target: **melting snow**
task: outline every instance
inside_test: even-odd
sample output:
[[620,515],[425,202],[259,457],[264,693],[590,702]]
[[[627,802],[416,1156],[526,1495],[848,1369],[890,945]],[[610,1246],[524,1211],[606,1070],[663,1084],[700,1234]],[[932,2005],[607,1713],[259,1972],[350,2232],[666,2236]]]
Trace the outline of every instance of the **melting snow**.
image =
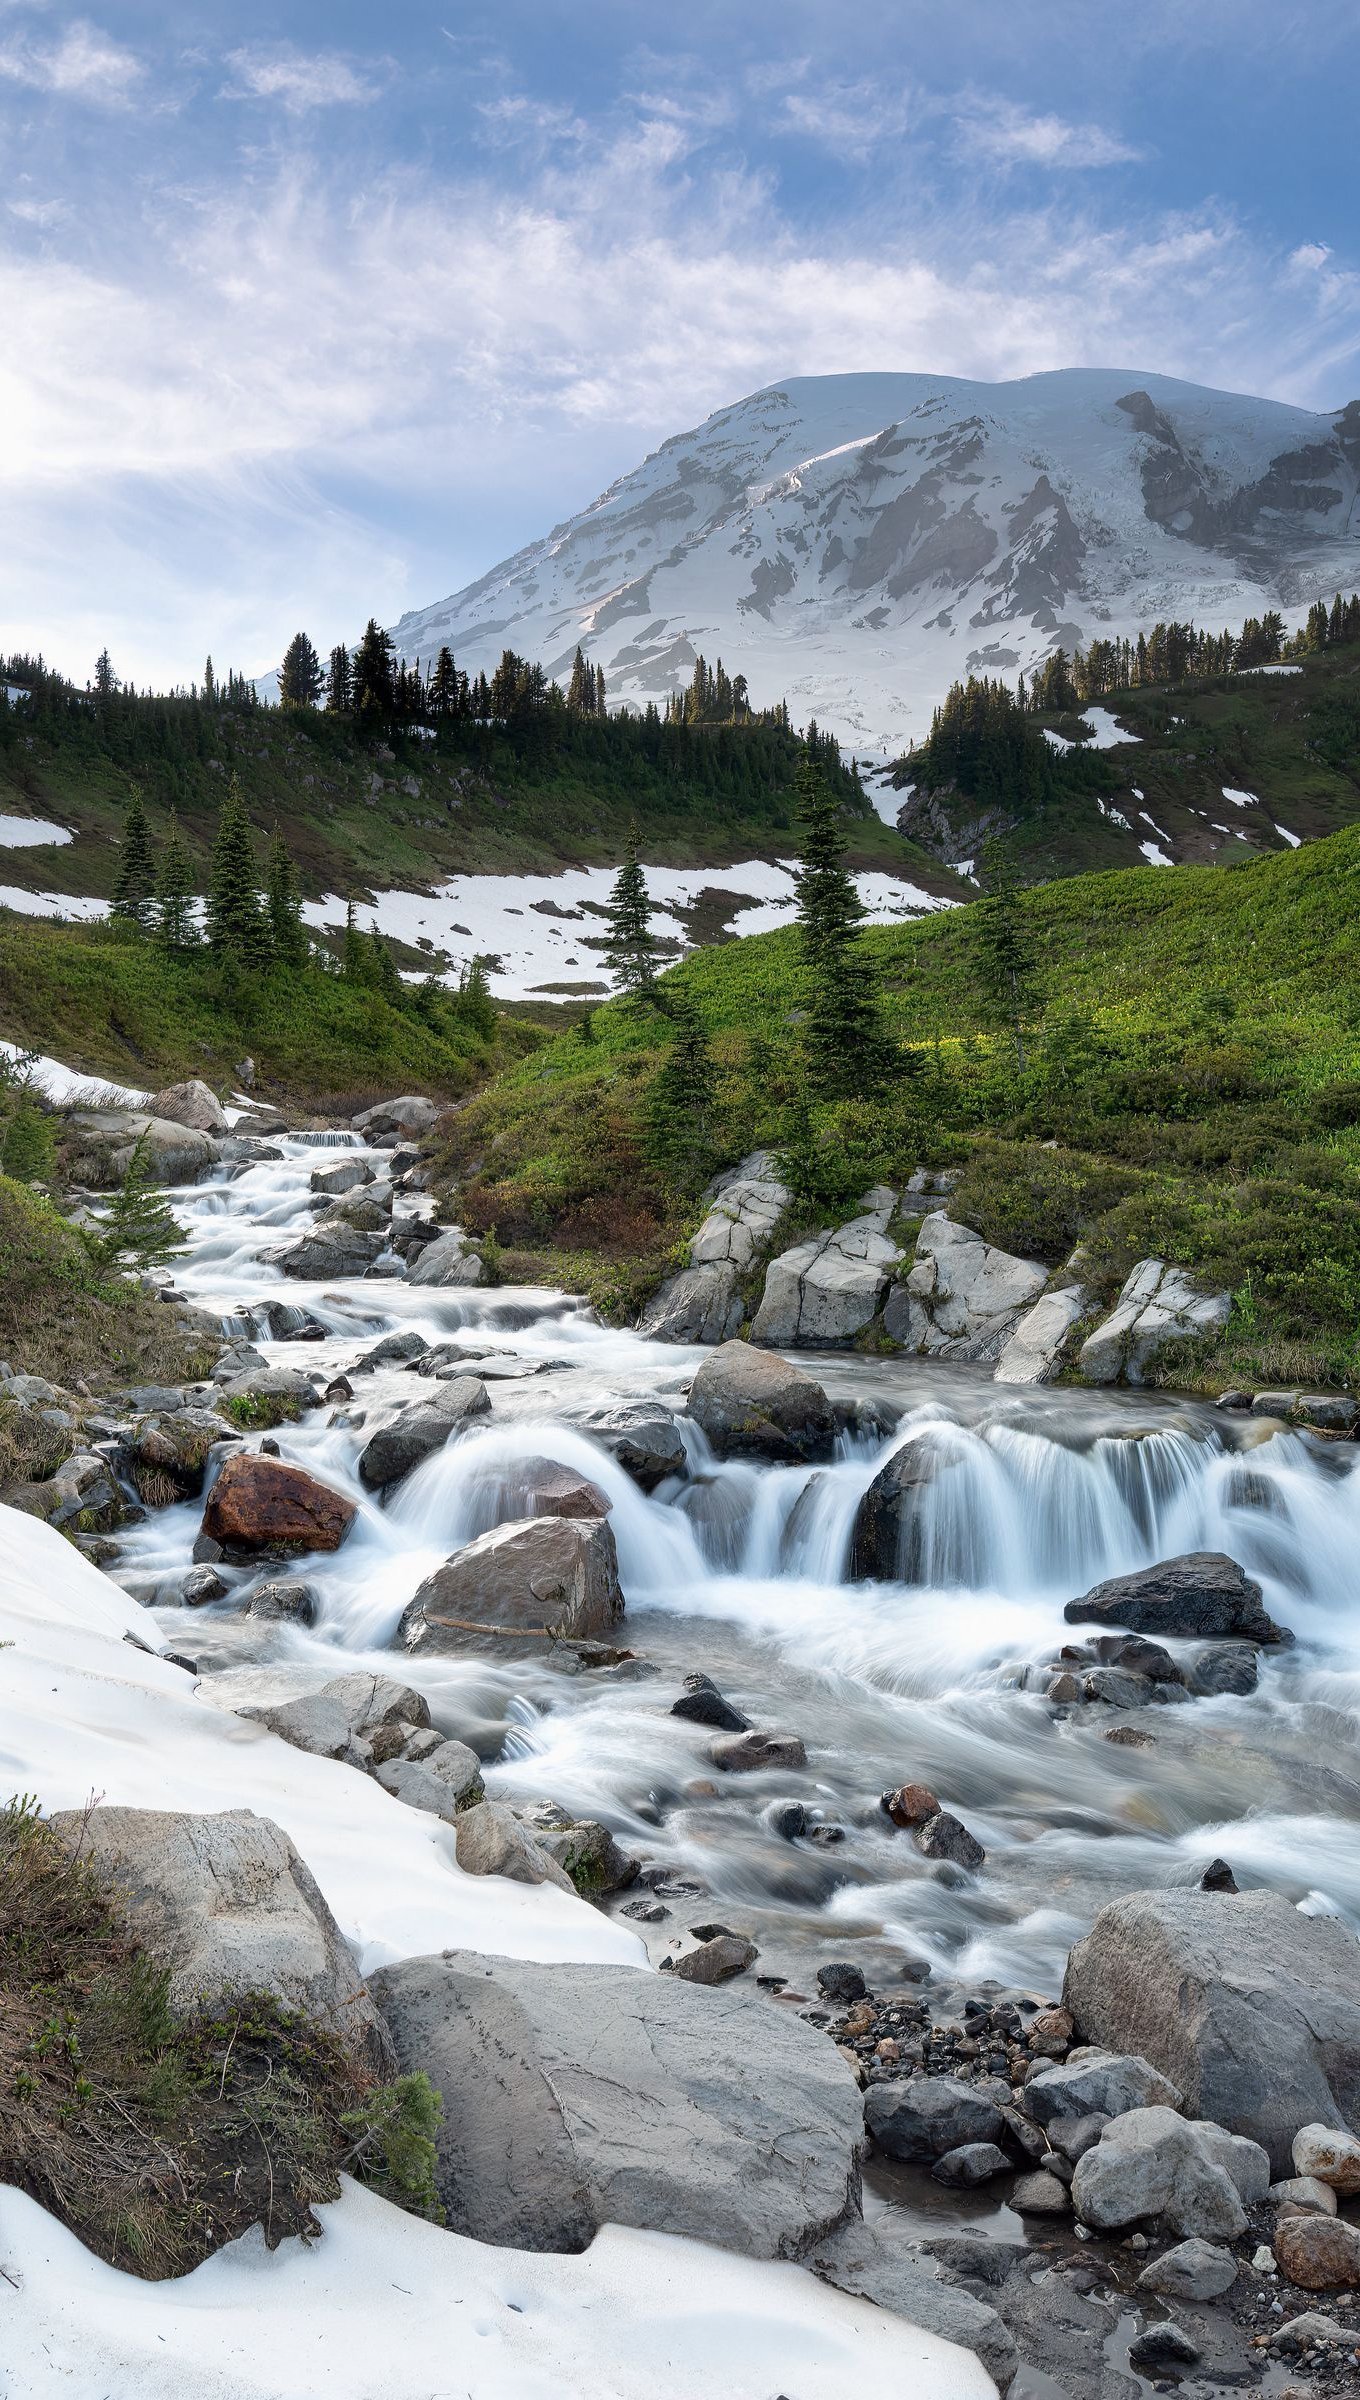
[[1109,710],[1095,705],[1082,708],[1082,719],[1092,727],[1092,739],[1085,747],[1103,750],[1138,742],[1143,738],[1123,729]]
[[0,814],[0,847],[17,848],[46,845],[69,844],[74,837],[66,828],[39,819]]
[[1099,811],[1107,820],[1127,830],[1132,830],[1130,820],[1114,803],[1098,798],[1096,804]]
[[1153,842],[1144,840],[1139,843],[1140,851],[1148,863],[1160,866],[1173,866],[1173,860]]
[[[64,1105],[75,1099],[92,1106],[120,1104],[136,1107],[144,1104],[149,1095],[143,1091],[94,1077],[82,1076],[48,1055],[38,1054],[31,1061],[28,1079],[55,1104]],[[16,1063],[27,1055],[20,1045],[0,1040],[0,1053]]]
[[1073,741],[1062,736],[1055,731],[1047,727],[1041,727],[1042,735],[1054,749],[1060,752],[1069,752],[1077,746]]
[[1252,807],[1261,805],[1258,796],[1244,790],[1240,790],[1229,787],[1222,787],[1223,797],[1238,808]]
[[1292,848],[1301,847],[1301,838],[1277,823],[1274,828],[1277,834]]

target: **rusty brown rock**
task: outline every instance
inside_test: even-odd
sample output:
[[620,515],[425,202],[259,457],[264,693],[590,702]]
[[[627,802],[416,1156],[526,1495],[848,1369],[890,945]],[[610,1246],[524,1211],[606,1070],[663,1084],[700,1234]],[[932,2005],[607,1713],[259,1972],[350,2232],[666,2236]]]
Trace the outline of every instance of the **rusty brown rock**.
[[356,1515],[355,1503],[299,1468],[271,1457],[253,1453],[228,1458],[209,1495],[200,1531],[228,1551],[333,1551],[340,1546]]
[[883,1794],[880,1806],[895,1824],[904,1828],[922,1824],[941,1812],[941,1803],[931,1790],[922,1783],[911,1782]]
[[1308,2291],[1360,2288],[1360,2230],[1342,2219],[1322,2215],[1304,2214],[1282,2217],[1275,2227],[1273,2246],[1278,2266],[1292,2284]]

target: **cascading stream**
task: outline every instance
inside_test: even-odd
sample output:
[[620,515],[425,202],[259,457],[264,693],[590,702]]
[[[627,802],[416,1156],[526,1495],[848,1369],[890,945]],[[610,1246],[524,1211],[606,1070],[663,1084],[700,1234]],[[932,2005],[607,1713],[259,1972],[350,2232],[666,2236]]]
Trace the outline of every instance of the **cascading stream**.
[[[491,1385],[492,1416],[416,1469],[383,1505],[357,1481],[360,1427],[434,1387],[391,1366],[357,1379],[354,1403],[277,1429],[281,1452],[357,1500],[360,1515],[340,1553],[297,1566],[320,1596],[311,1631],[239,1615],[246,1576],[228,1601],[189,1613],[175,1601],[201,1516],[198,1503],[156,1512],[127,1538],[119,1573],[232,1700],[262,1687],[308,1688],[361,1659],[419,1682],[444,1728],[476,1741],[492,1789],[606,1818],[624,1844],[703,1888],[702,1913],[741,1919],[776,1970],[810,1943],[876,1942],[954,1973],[1053,1989],[1067,1948],[1106,1898],[1139,1884],[1191,1879],[1220,1851],[1239,1875],[1360,1921],[1360,1616],[1352,1581],[1360,1508],[1354,1450],[1161,1397],[1000,1388],[973,1371],[904,1360],[802,1359],[839,1399],[872,1399],[901,1419],[888,1439],[846,1437],[833,1464],[814,1470],[715,1460],[697,1426],[685,1427],[691,1473],[647,1497],[575,1419],[599,1401],[654,1397],[676,1408],[701,1356],[598,1325],[577,1301],[539,1291],[428,1290],[381,1278],[311,1285],[287,1279],[260,1254],[306,1228],[317,1150],[354,1140],[285,1139],[281,1159],[173,1195],[191,1244],[176,1284],[233,1334],[311,1319],[325,1340],[256,1342],[270,1362],[338,1370],[395,1327],[482,1344],[553,1371]],[[628,1608],[626,1638],[661,1673],[630,1680],[473,1658],[408,1661],[388,1646],[421,1580],[467,1540],[520,1512],[524,1461],[546,1456],[592,1477],[608,1496]],[[1263,1584],[1267,1609],[1299,1637],[1296,1649],[1264,1656],[1256,1692],[1139,1711],[1148,1747],[1110,1745],[1111,1712],[1091,1704],[1059,1720],[1025,1673],[1089,1630],[1065,1626],[1063,1604],[1105,1577],[1192,1550],[1225,1550]],[[680,1673],[706,1670],[756,1723],[798,1731],[809,1750],[806,1772],[732,1779],[713,1770],[703,1729],[668,1715]],[[877,1468],[905,1441],[928,1453],[897,1582],[847,1581],[854,1514]],[[928,1863],[877,1809],[879,1792],[906,1779],[927,1781],[987,1845],[978,1877]],[[846,1838],[826,1847],[782,1837],[769,1811],[790,1798]],[[656,1936],[658,1949],[696,1913],[682,1898]]]

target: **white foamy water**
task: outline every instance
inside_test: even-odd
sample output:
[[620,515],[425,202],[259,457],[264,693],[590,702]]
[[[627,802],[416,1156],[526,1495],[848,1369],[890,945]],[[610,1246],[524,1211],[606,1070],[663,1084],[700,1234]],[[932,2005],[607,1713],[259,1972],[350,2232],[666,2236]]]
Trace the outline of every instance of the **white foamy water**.
[[[339,1554],[300,1565],[321,1604],[313,1630],[260,1626],[232,1600],[189,1614],[173,1604],[199,1522],[198,1503],[155,1513],[127,1539],[121,1577],[235,1697],[281,1679],[300,1690],[360,1659],[418,1682],[444,1728],[476,1742],[492,1788],[604,1817],[628,1848],[703,1887],[702,1913],[747,1927],[775,1966],[814,1944],[861,1939],[959,1974],[1054,1988],[1067,1947],[1107,1897],[1146,1884],[1187,1880],[1219,1853],[1239,1875],[1360,1923],[1360,1623],[1352,1569],[1360,1516],[1355,1450],[1163,1397],[1001,1389],[976,1370],[838,1356],[803,1361],[841,1401],[871,1399],[899,1420],[891,1437],[843,1437],[835,1462],[813,1470],[714,1460],[698,1427],[686,1428],[691,1472],[645,1497],[578,1420],[599,1402],[651,1396],[676,1409],[702,1356],[597,1324],[578,1302],[539,1290],[431,1291],[380,1278],[315,1286],[287,1280],[258,1254],[309,1222],[307,1179],[323,1148],[288,1140],[281,1160],[176,1196],[193,1245],[177,1283],[240,1330],[266,1300],[313,1314],[325,1340],[259,1344],[271,1361],[337,1371],[398,1325],[544,1370],[489,1386],[493,1410],[381,1502],[357,1481],[358,1451],[385,1414],[432,1388],[424,1377],[393,1367],[354,1377],[355,1401],[278,1430],[281,1451],[355,1499],[360,1514]],[[473,1657],[408,1661],[390,1648],[403,1610],[426,1575],[474,1535],[521,1513],[526,1460],[547,1457],[592,1476],[609,1499],[632,1646],[661,1671],[632,1681]],[[1193,1550],[1225,1550],[1261,1582],[1269,1611],[1298,1636],[1295,1648],[1263,1654],[1255,1693],[1142,1710],[1149,1748],[1115,1748],[1101,1738],[1111,1713],[1095,1705],[1058,1718],[1025,1673],[1092,1629],[1065,1625],[1064,1604],[1107,1576]],[[809,1751],[806,1771],[726,1779],[708,1761],[711,1733],[668,1714],[681,1673],[707,1671],[756,1724],[799,1732]],[[878,1466],[905,1441],[919,1447],[924,1468],[894,1581],[847,1580],[854,1513]],[[987,1866],[975,1877],[932,1867],[878,1810],[879,1793],[902,1780],[925,1780],[987,1845]],[[845,1837],[831,1847],[780,1838],[767,1811],[792,1798]],[[696,1909],[684,1901],[653,1938],[662,1947]]]

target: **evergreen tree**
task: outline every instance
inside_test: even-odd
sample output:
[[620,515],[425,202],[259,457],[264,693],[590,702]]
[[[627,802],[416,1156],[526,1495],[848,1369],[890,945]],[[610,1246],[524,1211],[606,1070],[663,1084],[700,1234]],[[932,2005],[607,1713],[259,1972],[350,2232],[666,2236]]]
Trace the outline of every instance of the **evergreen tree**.
[[119,858],[110,905],[110,914],[135,932],[144,934],[152,930],[155,920],[154,905],[155,871],[149,828],[140,786],[133,785],[126,809]]
[[345,928],[341,956],[341,975],[348,983],[365,984],[371,982],[371,953],[357,924],[354,899],[350,897],[347,903]]
[[395,650],[390,636],[370,617],[360,642],[354,652],[351,667],[352,706],[361,719],[375,725],[392,723],[395,712]]
[[594,672],[587,664],[582,648],[578,645],[575,654],[567,694],[567,707],[576,716],[593,716],[596,712],[596,700]]
[[325,680],[318,655],[308,635],[301,630],[293,636],[286,649],[278,676],[280,704],[285,707],[314,707],[320,699]]
[[633,1002],[654,1001],[656,990],[656,941],[650,929],[652,905],[637,854],[636,836],[630,842],[627,857],[614,882],[607,906],[608,931],[604,947],[618,993]]
[[194,880],[191,859],[179,830],[177,815],[172,812],[166,845],[162,856],[156,888],[157,937],[161,947],[171,954],[181,954],[198,946],[200,938],[194,902]]
[[459,679],[453,656],[445,645],[440,650],[427,687],[427,701],[430,714],[436,721],[450,719],[457,715],[459,698]]
[[108,701],[118,689],[117,679],[113,670],[109,651],[105,646],[97,659],[94,672],[94,689],[97,697],[102,701]]
[[133,1146],[123,1180],[105,1216],[99,1248],[107,1264],[146,1268],[166,1263],[185,1248],[185,1236],[152,1176],[147,1133],[143,1131]]
[[203,682],[203,698],[206,705],[213,706],[217,704],[218,691],[211,654],[208,654],[205,663]]
[[651,1083],[647,1098],[647,1151],[655,1162],[673,1174],[684,1187],[697,1189],[707,1181],[714,1164],[712,1121],[715,1093],[714,1064],[703,1017],[689,991],[681,984],[670,996],[669,1016],[673,1031],[667,1052]]
[[401,1007],[405,1002],[406,990],[389,945],[375,924],[368,937],[370,963],[368,980],[393,1007]]
[[55,1139],[52,1119],[26,1091],[20,1098],[4,1129],[3,1144],[0,1148],[0,1172],[16,1181],[27,1183],[46,1181],[51,1173],[55,1158]]
[[289,968],[298,968],[306,964],[308,949],[292,858],[282,837],[276,830],[271,842],[266,869],[266,909],[272,953],[276,963]]
[[349,712],[352,702],[351,664],[348,651],[344,645],[338,645],[330,651],[327,678],[326,706],[331,713],[344,714]]
[[208,943],[218,957],[232,956],[239,966],[249,969],[263,967],[269,960],[269,928],[261,903],[252,831],[242,800],[238,780],[233,773],[224,800],[213,851],[207,914]]
[[1028,923],[1020,904],[1014,872],[995,842],[986,843],[981,857],[988,887],[983,897],[972,905],[974,979],[980,1014],[992,1028],[1010,1032],[1021,1074],[1026,1068],[1025,1025],[1033,1006],[1035,976]]
[[865,911],[845,865],[839,803],[819,766],[806,753],[795,771],[799,818],[803,831],[802,864],[795,879],[807,1018],[805,1037],[814,1089],[825,1098],[865,1097],[880,1085],[888,1063],[880,1016],[877,972],[856,935]]
[[491,993],[484,962],[480,957],[474,957],[462,971],[453,1003],[454,1012],[458,1019],[483,1041],[494,1040],[498,1023],[498,1016]]

